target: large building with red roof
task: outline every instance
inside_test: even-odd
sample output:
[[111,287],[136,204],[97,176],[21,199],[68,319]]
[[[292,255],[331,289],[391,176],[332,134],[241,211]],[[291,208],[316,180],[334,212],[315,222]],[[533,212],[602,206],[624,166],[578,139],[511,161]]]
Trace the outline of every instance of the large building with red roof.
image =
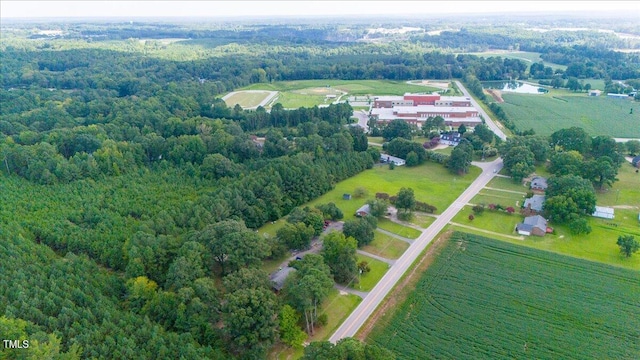
[[370,117],[375,119],[379,123],[386,123],[396,119],[402,119],[408,123],[420,126],[426,120],[430,117],[441,116],[445,121],[445,125],[450,126],[457,127],[463,124],[472,127],[482,122],[476,109],[472,106],[470,98],[466,97],[445,97],[438,94],[406,94],[403,96],[383,96],[375,98],[373,107],[370,112]]

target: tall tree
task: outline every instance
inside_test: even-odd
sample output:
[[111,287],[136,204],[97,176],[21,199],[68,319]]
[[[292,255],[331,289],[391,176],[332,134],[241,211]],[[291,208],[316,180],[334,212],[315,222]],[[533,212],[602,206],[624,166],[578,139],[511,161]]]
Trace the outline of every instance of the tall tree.
[[322,255],[326,263],[329,267],[334,278],[339,283],[346,284],[355,279],[357,274],[357,261],[356,257],[357,241],[351,237],[347,237],[342,233],[334,231],[325,236],[323,240],[323,246]]
[[551,135],[551,145],[557,148],[558,147],[565,151],[569,151],[573,150],[577,151],[581,154],[584,155],[588,154],[591,149],[591,138],[582,127],[572,127],[571,128],[558,130]]
[[637,241],[634,236],[630,235],[620,235],[617,240],[617,244],[620,248],[621,253],[626,257],[630,257],[634,253],[640,250],[640,242]]
[[290,346],[295,347],[300,347],[306,338],[306,334],[297,326],[300,319],[300,316],[292,306],[285,304],[282,308],[279,315],[279,329],[281,341]]
[[470,142],[466,141],[461,141],[453,150],[446,164],[450,171],[461,175],[467,173],[472,161],[473,155],[473,148]]
[[608,156],[602,156],[597,159],[588,161],[584,163],[582,173],[584,177],[592,182],[594,186],[600,189],[603,189],[605,185],[612,186],[615,181],[617,181],[618,167]]
[[293,266],[297,271],[287,278],[283,290],[288,303],[300,312],[304,314],[306,332],[313,335],[318,315],[317,308],[328,295],[334,284],[333,278],[331,274],[331,270],[324,260],[322,256],[315,254],[306,254],[301,261],[294,262]]
[[535,171],[535,161],[534,154],[525,146],[514,146],[507,153],[503,155],[504,168],[511,174],[512,178],[515,182],[521,182],[523,178]]
[[557,176],[560,176],[574,174],[580,174],[583,166],[583,156],[579,152],[574,150],[574,151],[559,152],[552,156],[549,163],[548,170],[551,173]]
[[408,140],[412,140],[412,129],[410,125],[405,121],[400,119],[396,119],[388,123],[384,128],[382,132],[382,136],[386,141],[390,141],[396,138],[403,138]]
[[346,237],[351,237],[355,238],[359,247],[365,246],[366,245],[373,241],[375,234],[375,230],[377,226],[377,219],[371,215],[367,215],[367,216],[349,220],[345,222],[343,228],[343,232]]
[[414,192],[412,188],[406,188],[402,187],[397,195],[397,199],[395,205],[399,209],[403,209],[405,213],[411,212],[415,207],[416,202]]
[[287,223],[276,232],[276,235],[280,242],[286,245],[290,249],[305,249],[309,248],[311,240],[314,234],[314,230],[312,227],[305,225],[302,221],[294,224]]

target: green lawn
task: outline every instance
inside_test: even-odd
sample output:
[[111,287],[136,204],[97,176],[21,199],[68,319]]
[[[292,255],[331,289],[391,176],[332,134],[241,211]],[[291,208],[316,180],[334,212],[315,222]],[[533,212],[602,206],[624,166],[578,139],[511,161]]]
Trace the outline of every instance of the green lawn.
[[[593,136],[600,135],[609,135],[615,137],[640,138],[640,123],[638,119],[640,112],[640,103],[624,100],[609,99],[604,95],[597,97],[590,97],[583,93],[560,92],[552,89],[547,95],[534,95],[507,93],[502,95],[505,102],[500,105],[519,129],[526,129],[533,128],[538,135],[547,136],[558,130],[575,126],[584,128],[586,132]],[[633,114],[629,113],[633,107]]]
[[377,166],[372,169],[366,170],[359,174],[336,185],[335,189],[320,197],[306,204],[311,207],[318,204],[333,202],[343,211],[346,220],[350,219],[358,208],[366,203],[366,198],[359,199],[343,200],[342,195],[346,193],[353,194],[355,188],[362,187],[368,190],[369,198],[373,198],[376,192],[383,192],[393,195],[397,194],[402,187],[411,187],[414,191],[416,200],[428,203],[437,207],[437,214],[448,207],[468,186],[480,173],[480,169],[472,166],[469,173],[462,176],[451,174],[443,165],[428,162],[416,167],[409,167],[401,166],[391,170],[386,166]]
[[442,153],[448,155],[450,155],[452,151],[454,148],[454,146],[447,146],[446,148],[442,148],[434,150],[435,152]]
[[635,359],[640,355],[640,344],[637,340],[640,321],[638,302],[640,295],[640,272],[573,258],[481,237],[455,233],[418,282],[414,291],[401,303],[397,304],[377,321],[366,341],[392,350],[399,359]]
[[361,254],[357,254],[357,262],[367,261],[371,269],[371,271],[360,276],[359,283],[357,284],[352,284],[352,288],[357,290],[364,291],[370,291],[378,282],[384,275],[390,266],[386,263]]
[[385,218],[386,219],[378,219],[378,226],[379,228],[393,233],[409,239],[414,239],[418,237],[421,233],[419,230],[402,225],[391,221]]
[[395,238],[387,234],[377,231],[376,230],[374,239],[371,243],[361,248],[364,251],[379,256],[389,259],[396,259],[400,257],[409,246],[410,245],[406,242]]
[[323,87],[329,86],[348,93],[351,95],[403,95],[408,92],[417,93],[428,93],[440,90],[434,87],[407,84],[403,81],[379,80],[302,80],[298,81],[291,81],[253,84],[240,90],[265,90],[280,91],[284,92],[308,88]]
[[640,211],[640,173],[635,173],[635,169],[629,163],[625,161],[619,170],[617,178],[620,180],[615,182],[612,188],[609,188],[603,191],[596,191],[598,205],[606,206],[623,205],[631,206],[635,208],[636,212]]
[[328,322],[326,326],[318,328],[317,327],[314,336],[309,337],[307,341],[320,341],[327,340],[346,318],[357,306],[362,300],[359,296],[351,294],[341,295],[335,288],[322,304],[321,309],[319,309],[319,315],[326,313],[328,316]]
[[[475,215],[471,209],[471,206],[467,205],[454,217],[452,221],[460,224],[491,231],[506,234],[504,235],[519,236],[514,231],[516,224],[522,222],[523,218],[519,213],[509,214],[503,212],[486,210],[480,215]],[[470,214],[474,214],[474,220],[469,220],[468,217]]]
[[432,216],[422,213],[414,212],[412,219],[409,222],[415,225],[425,229],[429,227],[435,220],[436,218]]
[[518,183],[513,182],[513,180],[509,178],[498,177],[494,177],[487,185],[487,187],[515,191],[525,193],[528,191],[528,188]]
[[522,204],[524,200],[524,194],[518,194],[496,190],[488,189],[482,189],[471,201],[472,204],[498,204],[502,205],[506,207],[511,206],[519,208]]

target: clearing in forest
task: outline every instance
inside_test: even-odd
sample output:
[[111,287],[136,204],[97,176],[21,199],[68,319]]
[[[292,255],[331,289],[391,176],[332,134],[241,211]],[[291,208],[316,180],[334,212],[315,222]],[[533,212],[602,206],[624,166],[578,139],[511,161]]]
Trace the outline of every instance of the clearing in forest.
[[228,107],[233,107],[237,104],[241,106],[244,109],[250,109],[255,108],[259,106],[264,106],[273,98],[277,95],[277,92],[269,91],[247,90],[245,91],[238,91],[232,92],[224,96],[221,100],[224,100]]

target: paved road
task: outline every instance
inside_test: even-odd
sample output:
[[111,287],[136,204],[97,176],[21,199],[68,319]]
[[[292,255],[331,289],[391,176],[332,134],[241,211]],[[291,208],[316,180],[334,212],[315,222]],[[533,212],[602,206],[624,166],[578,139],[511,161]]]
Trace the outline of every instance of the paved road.
[[358,120],[357,124],[362,128],[363,128],[366,134],[369,130],[368,125],[369,117],[367,112],[363,110],[358,110],[360,111],[354,111],[352,116],[357,118]]
[[460,81],[455,81],[459,89],[463,92],[464,96],[469,97],[472,104],[484,118],[487,126],[498,136],[503,140],[506,140],[506,136],[504,133],[497,125],[479,105],[473,97],[469,94],[468,90],[464,87]]
[[329,339],[333,344],[345,337],[352,337],[360,328],[378,306],[420,254],[433,239],[453,218],[496,174],[503,166],[502,159],[499,158],[489,163],[474,163],[474,165],[481,167],[483,171],[479,177],[420,235],[386,273],[383,277]]

